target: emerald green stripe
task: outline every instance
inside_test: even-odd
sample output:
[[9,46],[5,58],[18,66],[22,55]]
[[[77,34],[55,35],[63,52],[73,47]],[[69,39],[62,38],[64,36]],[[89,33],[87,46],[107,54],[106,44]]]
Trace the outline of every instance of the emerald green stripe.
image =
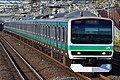
[[59,26],[68,26],[68,23],[66,22],[59,22]]
[[68,50],[74,50],[85,51],[83,50],[87,51],[86,50],[99,51],[113,51],[114,47],[113,49],[113,46],[68,46]]
[[[32,22],[26,21],[27,22],[20,21],[22,22],[16,22],[14,23],[23,24],[39,24],[52,25],[61,26],[65,27],[63,26],[68,26],[68,22],[54,22],[44,21],[46,22],[38,21],[30,21]],[[11,23],[9,22],[4,22],[7,23]]]

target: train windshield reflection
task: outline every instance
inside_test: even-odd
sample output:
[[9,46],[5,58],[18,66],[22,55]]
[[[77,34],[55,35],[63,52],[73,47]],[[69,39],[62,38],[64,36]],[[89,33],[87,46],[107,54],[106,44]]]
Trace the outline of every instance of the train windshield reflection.
[[90,20],[86,19],[81,19],[83,20],[73,20],[71,24],[71,42],[74,44],[111,44],[112,42],[112,21],[99,19],[95,20],[97,19],[88,19]]

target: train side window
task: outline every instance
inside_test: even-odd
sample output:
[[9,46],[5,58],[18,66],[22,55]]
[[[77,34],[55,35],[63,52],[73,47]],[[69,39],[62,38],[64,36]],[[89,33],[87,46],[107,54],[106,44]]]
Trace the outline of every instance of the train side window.
[[31,29],[31,31],[34,35],[35,31],[35,25],[33,24],[30,29]]
[[60,30],[60,40],[62,43],[63,39],[63,27],[61,25]]
[[60,41],[63,42],[64,40],[64,27],[62,25],[60,28]]
[[19,29],[18,24],[19,23],[15,24],[17,31]]
[[21,27],[19,23],[18,26],[20,31],[20,27]]
[[15,24],[15,28],[17,29],[17,24]]
[[46,25],[46,39],[47,37],[47,31],[48,25]]
[[19,28],[21,31],[21,25],[19,23]]
[[20,24],[22,28],[21,28],[23,32],[24,27]]
[[39,24],[37,24],[38,29],[37,30],[38,36],[39,34],[39,29],[40,31],[39,27],[40,29]]
[[43,27],[43,34],[45,38],[45,24]]
[[59,38],[59,33],[58,35],[59,32],[58,27],[59,29],[58,25],[56,29],[57,33],[56,31],[57,35],[56,36],[58,42]]
[[48,31],[49,25],[47,25],[46,30],[46,36],[48,39]]
[[34,30],[32,31],[34,35],[35,33],[35,25],[34,23],[32,27],[31,25],[31,30]]
[[39,28],[39,33],[41,37],[42,29],[42,25],[40,23]]
[[30,26],[28,24],[28,32],[30,32]]
[[55,26],[53,24],[52,27],[53,25],[52,30],[52,37],[55,41]]
[[48,36],[50,39],[50,25],[48,28]]
[[43,37],[45,37],[45,26],[43,24]]
[[22,31],[24,30],[24,26],[21,25],[23,24],[20,24],[22,28],[21,27]]
[[47,30],[46,35],[47,39],[48,37],[48,31],[49,25],[47,25],[46,32]]
[[53,26],[53,38],[55,41],[55,26]]
[[49,38],[51,38],[51,26],[49,26]]
[[26,25],[26,30],[28,33],[28,25]]
[[22,31],[22,27],[20,23],[19,25],[20,25],[21,32]]
[[44,34],[43,35],[44,31],[43,32],[44,28],[43,30],[44,27],[42,24],[42,38]]
[[21,31],[21,25],[19,23],[20,29]]
[[37,29],[37,35],[39,35],[39,25],[38,24],[36,25]]
[[36,29],[36,27],[37,29],[36,24],[34,24],[34,34],[37,34]]
[[29,33],[30,32],[29,27],[30,27],[28,23],[27,28]]
[[25,30],[27,33],[27,25],[25,23],[24,28],[25,26]]
[[35,23],[31,29],[33,29],[33,34],[36,34],[36,25]]
[[22,31],[22,27],[20,23],[19,25],[20,25],[21,32]]
[[41,24],[41,35],[42,37],[43,30],[43,26]]
[[27,30],[29,33],[29,25],[27,25]]
[[27,25],[25,23],[24,28],[25,26],[25,31],[27,31]]
[[21,28],[20,24],[18,24],[19,28],[20,31],[20,26]]
[[57,40],[57,29],[56,31],[57,27],[56,26],[54,31],[55,33],[55,40]]
[[45,31],[44,29],[45,33],[45,37],[47,37],[47,26],[49,25],[45,25]]
[[64,42],[67,43],[67,35],[68,37],[67,32],[67,27],[65,27],[64,30],[65,34],[64,32]]
[[30,23],[28,27],[29,29],[30,34],[32,32],[31,29],[32,24],[30,27]]
[[44,26],[42,24],[42,38],[44,35]]
[[36,31],[36,35],[38,35],[38,25],[36,23],[36,29],[35,27]]
[[37,23],[36,27],[36,31],[37,35],[39,35],[39,31],[38,33],[39,30],[39,27]]
[[35,33],[37,36],[37,25],[36,23],[34,29],[35,27]]
[[53,32],[52,27],[50,27],[50,37],[52,40],[52,34]]
[[55,32],[56,45],[58,47],[59,46],[60,34],[60,27],[56,26],[54,33]]
[[16,24],[16,27],[19,31],[19,24]]
[[32,26],[34,25],[32,23],[30,26],[30,23],[28,27],[29,29],[30,34],[32,32],[31,27]]
[[23,31],[25,31],[25,27],[22,23],[21,25],[23,26]]
[[41,24],[37,25],[39,26],[39,36],[41,36]]
[[64,38],[65,34],[65,30],[63,26],[63,36],[62,40],[64,43],[65,36]]
[[60,41],[60,27],[58,27],[58,41]]

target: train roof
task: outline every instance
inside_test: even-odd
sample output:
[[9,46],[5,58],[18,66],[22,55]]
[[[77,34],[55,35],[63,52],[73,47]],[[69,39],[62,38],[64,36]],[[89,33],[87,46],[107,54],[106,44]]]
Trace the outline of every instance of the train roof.
[[[40,16],[37,20],[37,21],[45,21],[45,20],[48,21],[55,21],[53,20],[57,21],[55,20],[60,21],[62,20],[65,21],[67,20],[67,21],[72,18],[75,18],[86,17],[90,16],[93,17],[97,16],[89,11],[80,10],[76,10],[78,11],[74,11],[69,13],[68,12],[60,13],[52,15],[45,15],[47,16],[43,15],[45,16]],[[33,19],[29,20],[31,19],[27,19],[30,21],[32,20],[36,21],[36,20],[37,19]],[[28,20],[26,19],[21,19],[24,20]]]
[[[30,20],[24,20],[12,21],[13,22],[21,23],[26,24],[50,24],[55,25],[53,24],[67,25],[66,22],[67,24],[68,20],[76,18],[89,17],[97,17],[97,16],[89,11],[77,10],[79,11],[75,11],[68,13],[63,13],[59,15],[60,14],[56,14],[53,18],[42,19]],[[10,21],[10,22],[11,22],[11,21]]]
[[93,17],[97,16],[89,11],[80,10],[78,11],[71,12],[64,16],[64,18],[75,18],[82,17],[86,17],[91,16],[89,17]]

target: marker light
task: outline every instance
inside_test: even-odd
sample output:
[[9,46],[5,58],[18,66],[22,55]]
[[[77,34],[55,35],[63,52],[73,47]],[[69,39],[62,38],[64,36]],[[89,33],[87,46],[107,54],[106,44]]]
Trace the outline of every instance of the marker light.
[[104,52],[101,54],[105,55],[107,53]]
[[80,53],[82,52],[77,52],[78,55],[82,54]]

